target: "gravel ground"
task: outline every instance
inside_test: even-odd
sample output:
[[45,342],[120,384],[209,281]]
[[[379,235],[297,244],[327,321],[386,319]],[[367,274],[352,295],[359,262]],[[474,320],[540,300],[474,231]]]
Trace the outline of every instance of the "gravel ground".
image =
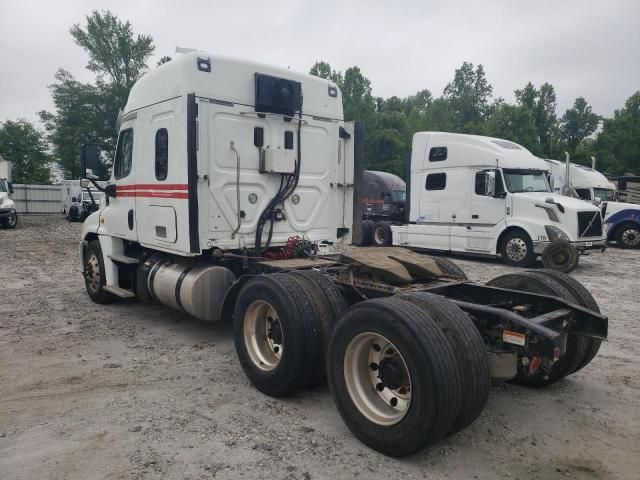
[[[306,391],[288,399],[271,399],[252,388],[236,361],[230,324],[203,323],[164,307],[128,301],[106,306],[93,305],[86,294],[78,268],[77,247],[80,224],[70,224],[58,217],[23,217],[17,230],[0,230],[0,479],[187,479],[234,478],[307,479],[346,478],[513,479],[638,479],[640,470],[640,337],[638,287],[640,252],[613,249],[584,258],[574,275],[590,289],[610,321],[610,337],[589,367],[557,384],[541,390],[530,390],[510,384],[495,384],[486,409],[473,425],[423,453],[399,460],[383,456],[361,444],[342,423],[326,387]],[[472,280],[483,282],[513,269],[498,262],[456,259]]]

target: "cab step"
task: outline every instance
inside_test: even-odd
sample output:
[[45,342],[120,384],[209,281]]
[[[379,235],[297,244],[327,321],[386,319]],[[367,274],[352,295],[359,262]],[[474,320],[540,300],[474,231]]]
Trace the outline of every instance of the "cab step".
[[121,298],[131,298],[135,297],[135,293],[129,290],[124,289],[119,287],[109,285],[105,285],[104,287],[103,285],[103,290],[117,296]]
[[117,263],[126,264],[136,264],[140,263],[138,259],[133,257],[130,257],[125,255],[111,254],[112,255],[108,255],[108,258]]

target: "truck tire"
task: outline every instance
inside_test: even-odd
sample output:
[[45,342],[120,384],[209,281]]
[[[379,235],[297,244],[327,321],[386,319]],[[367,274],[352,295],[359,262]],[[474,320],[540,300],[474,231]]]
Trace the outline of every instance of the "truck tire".
[[392,237],[391,224],[386,221],[379,221],[374,224],[372,235],[372,244],[379,247],[384,246],[392,246]]
[[[316,317],[320,321],[319,339],[321,348],[318,349],[316,367],[307,386],[315,386],[324,382],[326,378],[326,373],[325,358],[331,333],[335,324],[340,316],[342,311],[346,309],[346,303],[335,285],[320,273],[316,271],[306,270],[294,270],[288,273],[299,285],[303,289],[310,300]],[[338,298],[342,300],[341,305]]]
[[352,432],[366,445],[387,455],[400,457],[414,453],[441,439],[451,430],[461,405],[459,372],[451,345],[436,323],[422,310],[406,300],[396,297],[362,301],[349,308],[338,322],[331,337],[327,358],[328,383],[335,403],[343,419]]
[[536,256],[533,250],[533,245],[530,237],[525,231],[517,229],[507,232],[502,239],[500,249],[502,259],[506,264],[517,267],[529,267],[533,265],[536,259]]
[[363,220],[362,225],[362,236],[360,246],[369,246],[372,242],[372,238],[374,222],[370,220]]
[[106,283],[104,260],[99,241],[93,239],[88,245],[84,257],[84,271],[85,287],[90,298],[96,303],[101,304],[105,304],[113,302],[116,298],[114,295],[102,289]]
[[243,370],[253,385],[265,394],[277,397],[290,395],[307,385],[313,377],[320,356],[321,344],[320,337],[321,325],[310,299],[304,289],[287,273],[277,273],[252,277],[242,288],[236,301],[233,318],[234,337],[236,352]]
[[[533,272],[539,274],[546,275],[556,280],[569,290],[577,301],[577,304],[596,312],[600,313],[599,307],[596,301],[588,290],[578,281],[574,278],[561,272],[552,270],[541,270]],[[590,342],[590,346],[585,357],[580,364],[576,367],[572,373],[574,373],[589,364],[597,354],[601,345],[601,339],[586,337]]]
[[560,241],[552,243],[545,248],[541,256],[541,259],[545,269],[553,270],[564,273],[568,273],[574,270],[578,265],[580,255],[576,248],[568,242]]
[[2,226],[5,228],[10,229],[14,229],[17,227],[18,223],[18,216],[15,210],[12,214],[2,220]]
[[431,317],[448,339],[454,353],[460,375],[461,394],[462,402],[458,414],[449,434],[456,433],[471,424],[480,414],[486,405],[491,385],[491,378],[484,341],[478,330],[467,314],[451,301],[439,295],[425,292],[419,292],[400,296],[417,306]]
[[79,213],[78,211],[78,207],[74,205],[73,205],[69,208],[68,219],[71,222],[77,222],[78,220]]
[[629,222],[618,227],[615,232],[614,236],[616,241],[616,245],[622,248],[629,249],[633,249],[640,248],[640,227],[636,224]]
[[[587,337],[571,334],[567,338],[566,354],[554,364],[548,374],[540,371],[530,376],[525,374],[519,366],[514,382],[531,387],[542,387],[554,383],[575,371],[588,355],[590,347],[590,343]],[[556,280],[537,272],[520,272],[505,275],[492,279],[486,285],[534,293],[559,297],[572,303],[578,303],[576,299],[569,290]]]
[[468,280],[468,278],[464,271],[456,264],[452,261],[448,259],[436,256],[432,257],[437,264],[440,269],[445,275],[464,280]]

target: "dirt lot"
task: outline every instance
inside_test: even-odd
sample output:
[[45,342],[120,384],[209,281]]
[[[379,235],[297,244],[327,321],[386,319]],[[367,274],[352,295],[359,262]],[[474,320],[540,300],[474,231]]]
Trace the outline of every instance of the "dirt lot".
[[[568,379],[543,390],[530,390],[510,384],[494,385],[487,408],[472,426],[419,455],[398,460],[381,456],[356,440],[341,421],[326,386],[280,401],[253,390],[236,361],[230,324],[206,324],[163,307],[128,301],[104,307],[93,304],[86,294],[78,268],[77,243],[80,226],[54,217],[23,217],[17,231],[0,230],[0,479],[139,479],[262,478],[320,479],[326,478],[533,479],[638,479],[640,470],[640,334],[638,281],[640,253],[613,249],[583,259],[574,275],[589,288],[610,320],[610,339],[590,366]],[[497,262],[458,260],[472,280],[483,282],[511,269]]]

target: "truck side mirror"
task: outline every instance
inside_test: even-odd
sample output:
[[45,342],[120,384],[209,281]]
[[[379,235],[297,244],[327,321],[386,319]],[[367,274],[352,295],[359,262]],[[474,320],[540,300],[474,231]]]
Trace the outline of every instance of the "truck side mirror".
[[495,194],[495,184],[496,180],[495,175],[495,171],[489,171],[485,172],[485,195],[488,196],[493,197]]
[[601,197],[595,197],[593,201],[593,204],[597,206],[601,204],[601,201],[602,203]]
[[109,184],[104,187],[104,193],[109,197],[116,198],[117,194],[116,193],[116,185],[114,184]]
[[13,194],[14,192],[13,186],[11,182],[8,182],[8,188],[9,194]]
[[77,203],[77,197],[73,196],[71,200],[72,202],[73,203]]
[[98,146],[94,144],[82,144],[80,151],[80,159],[83,175],[91,176],[93,174],[93,170],[97,169],[99,163]]
[[83,188],[88,188],[90,184],[89,180],[87,179],[80,179],[80,187]]

